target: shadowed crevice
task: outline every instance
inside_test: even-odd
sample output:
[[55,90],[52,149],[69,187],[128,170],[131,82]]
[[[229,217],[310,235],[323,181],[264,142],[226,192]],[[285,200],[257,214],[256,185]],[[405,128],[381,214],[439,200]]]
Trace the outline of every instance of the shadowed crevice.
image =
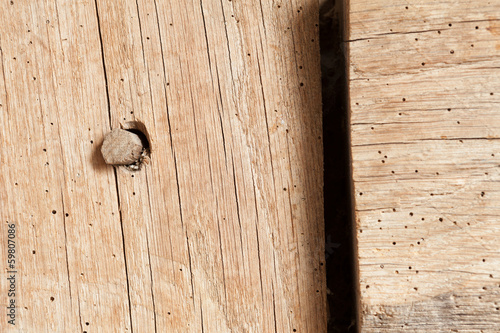
[[347,78],[346,74],[347,66],[344,54],[342,0],[323,0],[320,9],[320,39],[322,82],[324,158],[325,242],[325,253],[327,277],[327,297],[329,309],[328,332],[357,332],[356,316],[356,283],[353,234],[353,204],[351,198],[351,175]]

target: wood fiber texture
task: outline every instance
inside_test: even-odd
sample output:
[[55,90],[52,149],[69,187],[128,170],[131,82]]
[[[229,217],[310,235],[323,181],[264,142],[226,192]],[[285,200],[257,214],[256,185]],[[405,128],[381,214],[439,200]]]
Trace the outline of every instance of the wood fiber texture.
[[[322,135],[317,1],[240,1],[236,0],[168,1],[11,1],[0,4],[0,185],[0,262],[6,264],[8,225],[15,223],[17,265],[16,326],[9,325],[4,314],[0,315],[0,331],[105,332],[325,332],[326,328],[326,291],[324,257]],[[137,172],[105,165],[100,150],[104,135],[114,128],[129,127],[136,120],[146,127],[151,145],[150,163]],[[0,306],[8,306],[6,272],[0,280]]]
[[432,1],[428,0],[410,1],[352,0],[348,3],[346,45],[348,49],[351,141],[359,270],[360,314],[361,332],[500,332],[500,192],[498,187],[500,172],[500,5],[499,0],[476,2],[466,0]]

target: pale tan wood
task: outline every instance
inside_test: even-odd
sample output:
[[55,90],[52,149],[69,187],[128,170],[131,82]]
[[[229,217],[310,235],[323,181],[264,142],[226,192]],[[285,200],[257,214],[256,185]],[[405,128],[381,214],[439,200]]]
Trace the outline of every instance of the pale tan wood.
[[[317,2],[229,1],[100,1],[93,2],[3,2],[0,12],[1,75],[0,79],[1,203],[2,221],[15,222],[18,229],[19,271],[17,329],[21,331],[212,332],[326,332],[326,295],[323,223],[321,109]],[[99,150],[105,133],[135,121],[145,124],[151,143],[151,162],[137,172],[105,165]],[[7,223],[1,223],[1,262],[6,263]],[[2,319],[0,325],[2,331],[13,328]],[[8,283],[2,277],[0,285],[5,291]],[[2,295],[0,304],[7,305],[8,299]]]
[[[106,93],[94,3],[68,2],[64,4],[36,2],[27,4],[3,2],[0,12],[1,63],[2,69],[0,107],[2,196],[1,201],[1,240],[2,266],[6,265],[7,221],[16,223],[17,232],[17,320],[15,328],[19,331],[66,331],[85,330],[86,322],[125,331],[130,328],[125,271],[118,205],[113,170],[99,167],[93,155],[97,141],[109,128],[107,109]],[[6,278],[0,281],[2,293],[2,306],[8,301]],[[2,332],[12,327],[4,316],[0,321]]]
[[498,332],[500,327],[500,230],[498,222],[500,197],[497,184],[500,178],[500,115],[498,111],[500,91],[500,34],[498,16],[500,1],[471,2],[467,1],[407,1],[351,0],[348,5],[346,43],[348,50],[351,136],[359,274],[361,332]]

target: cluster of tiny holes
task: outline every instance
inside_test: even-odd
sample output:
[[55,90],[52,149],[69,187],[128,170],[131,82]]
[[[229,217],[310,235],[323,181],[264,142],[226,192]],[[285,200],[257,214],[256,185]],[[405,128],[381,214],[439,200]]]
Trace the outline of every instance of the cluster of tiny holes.
[[[385,159],[388,159],[387,155],[384,155],[384,159],[381,160],[381,163],[385,163]],[[479,193],[481,197],[483,197],[487,194],[483,191]],[[391,170],[391,175],[397,173],[393,170]],[[443,222],[443,218],[441,216],[438,221]],[[453,224],[458,225],[457,221],[453,221],[452,220]],[[453,110],[450,108],[445,109],[449,112]],[[439,172],[435,172],[435,175],[439,176],[440,174]],[[361,196],[365,193],[362,192],[357,193]],[[418,174],[419,170],[417,169],[413,171]],[[413,212],[409,212],[410,216],[413,216]],[[379,149],[378,154],[382,154],[382,150],[381,152]],[[429,193],[432,197],[435,193]],[[423,222],[425,219],[423,216],[421,219]],[[402,98],[403,101],[406,101],[406,98]],[[463,143],[463,140],[459,140],[460,143]],[[494,95],[493,91],[492,93],[491,91],[490,95]],[[496,156],[492,152],[491,156]],[[391,244],[396,245],[396,241]],[[488,175],[488,172],[485,172],[485,175]],[[362,231],[360,228],[359,232],[362,233]],[[380,218],[377,222],[381,222]],[[405,230],[409,227],[405,226]],[[384,228],[380,227],[379,229],[381,230]],[[460,121],[457,121],[458,124],[460,124]],[[418,245],[420,245],[420,242],[417,242]],[[357,106],[360,103],[356,103]],[[403,113],[399,113],[400,116]],[[371,127],[372,130],[375,127]],[[468,226],[471,223],[467,223]],[[475,28],[478,29],[478,27]],[[392,210],[395,211],[395,209]]]

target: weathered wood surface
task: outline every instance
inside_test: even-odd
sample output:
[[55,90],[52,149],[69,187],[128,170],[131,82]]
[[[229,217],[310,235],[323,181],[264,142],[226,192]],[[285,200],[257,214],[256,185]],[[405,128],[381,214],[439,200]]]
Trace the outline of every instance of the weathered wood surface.
[[500,0],[476,2],[465,0],[435,1],[425,0],[413,1],[351,0],[346,13],[348,21],[346,39],[348,50],[352,151],[357,239],[358,244],[361,332],[500,332],[500,193],[498,189],[500,178],[500,34]]
[[[1,262],[6,268],[8,224],[16,224],[16,326],[8,325],[5,313],[0,320],[0,331],[105,332],[112,330],[118,332],[321,332],[326,330],[326,298],[323,232],[321,107],[317,1],[288,2],[260,1],[53,1],[3,1],[0,10],[0,136]],[[105,133],[131,121],[141,121],[147,128],[152,146],[151,163],[136,173],[105,165],[99,150]],[[0,281],[0,305],[8,306],[6,272]]]

